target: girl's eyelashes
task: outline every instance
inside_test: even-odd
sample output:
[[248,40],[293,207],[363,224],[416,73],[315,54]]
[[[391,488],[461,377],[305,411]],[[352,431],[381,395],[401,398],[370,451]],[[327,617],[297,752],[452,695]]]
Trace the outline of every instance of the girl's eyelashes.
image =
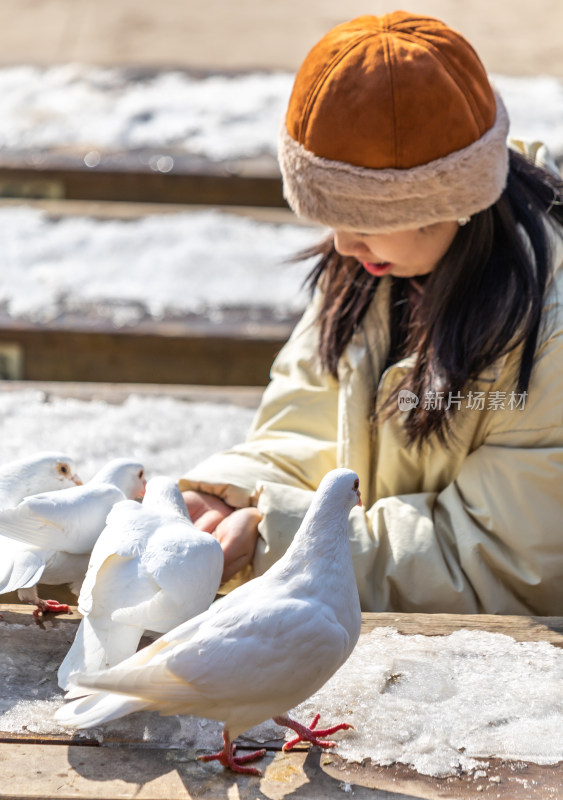
[[438,228],[444,223],[436,222],[421,227],[417,230],[422,233],[425,233],[433,231],[433,230]]

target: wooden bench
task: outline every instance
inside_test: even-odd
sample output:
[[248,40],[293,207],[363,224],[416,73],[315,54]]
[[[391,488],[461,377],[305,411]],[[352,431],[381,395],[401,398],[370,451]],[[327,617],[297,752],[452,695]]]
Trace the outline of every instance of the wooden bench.
[[[504,800],[556,800],[563,797],[563,763],[547,766],[487,758],[486,774],[479,777],[470,774],[444,778],[424,776],[400,764],[383,767],[347,763],[335,753],[304,747],[287,754],[281,752],[281,741],[267,744],[267,754],[261,763],[263,778],[235,775],[224,770],[216,762],[205,764],[196,760],[194,750],[159,746],[146,742],[123,739],[104,740],[101,745],[93,738],[82,739],[70,735],[12,734],[0,731],[0,797],[4,800],[123,800],[196,800],[337,800],[349,796],[357,800],[404,800],[448,798],[464,799],[497,798]],[[446,635],[462,628],[482,630],[506,634],[519,641],[544,641],[563,648],[563,618],[438,615],[385,613],[363,615],[363,635],[379,626],[393,627],[403,634]],[[39,624],[69,630],[69,640],[79,620],[77,612],[37,623],[26,605],[0,605],[4,621],[0,634],[0,653],[2,640],[16,647],[24,626]]]

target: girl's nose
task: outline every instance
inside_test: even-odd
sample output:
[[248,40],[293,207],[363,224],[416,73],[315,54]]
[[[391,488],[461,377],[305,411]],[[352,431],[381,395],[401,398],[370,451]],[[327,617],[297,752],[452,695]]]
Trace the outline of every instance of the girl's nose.
[[361,260],[361,256],[367,255],[369,251],[365,244],[355,233],[346,231],[334,231],[334,245],[336,250],[343,256],[350,256]]

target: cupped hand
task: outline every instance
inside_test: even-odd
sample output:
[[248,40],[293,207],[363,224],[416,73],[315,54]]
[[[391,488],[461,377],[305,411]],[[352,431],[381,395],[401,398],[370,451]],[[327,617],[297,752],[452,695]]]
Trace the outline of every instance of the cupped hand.
[[189,490],[182,493],[192,520],[198,529],[211,533],[219,542],[223,550],[224,560],[223,583],[227,581],[241,569],[252,561],[258,537],[258,525],[262,517],[255,507],[247,507],[236,509],[229,505],[219,497],[206,493]]
[[213,533],[221,545],[224,556],[224,567],[222,582],[226,582],[240,570],[252,561],[259,533],[258,526],[261,519],[261,513],[254,507],[245,507],[234,511],[220,522]]
[[226,517],[232,513],[235,509],[220,498],[214,495],[197,491],[189,490],[183,492],[183,497],[192,521],[198,529],[213,533],[218,524]]

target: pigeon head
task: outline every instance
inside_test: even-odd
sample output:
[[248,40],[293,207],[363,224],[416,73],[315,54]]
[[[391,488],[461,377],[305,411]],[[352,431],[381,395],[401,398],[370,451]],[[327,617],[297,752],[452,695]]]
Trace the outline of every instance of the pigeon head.
[[7,504],[17,504],[23,497],[42,492],[53,491],[70,487],[74,485],[81,485],[82,481],[78,477],[74,462],[68,455],[58,452],[40,452],[10,462],[0,467],[0,506]]
[[48,490],[43,488],[46,484],[50,484],[52,489],[60,488],[61,482],[64,486],[74,484],[82,484],[77,475],[74,460],[67,455],[59,452],[42,451],[16,460],[0,467],[0,474],[6,474],[26,476],[30,479],[34,479],[40,487],[35,491]]
[[304,557],[301,551],[302,546],[314,553],[317,546],[316,542],[332,540],[335,544],[340,540],[348,542],[348,525],[347,520],[352,509],[357,505],[361,505],[361,499],[358,475],[352,470],[345,468],[338,468],[326,473],[322,479],[299,529],[296,534],[292,544],[286,553],[291,562],[294,558],[294,551],[299,554],[297,560]]
[[53,460],[44,462],[48,473],[53,475],[58,484],[55,488],[64,488],[71,485],[82,485],[82,481],[76,473],[73,462],[69,459],[64,457],[60,457]]
[[110,461],[100,469],[92,479],[92,482],[99,483],[108,483],[113,485],[120,489],[128,500],[142,499],[146,490],[146,482],[144,466],[139,462],[134,460],[123,458],[118,458]]
[[151,511],[163,513],[176,513],[180,516],[189,517],[187,507],[176,481],[169,477],[165,476],[154,476],[146,483],[146,492],[143,499],[143,507]]
[[352,470],[345,468],[338,468],[327,473],[320,482],[316,495],[320,503],[324,503],[328,500],[333,504],[349,513],[355,505],[362,506],[361,495],[359,488],[359,479],[356,473]]

